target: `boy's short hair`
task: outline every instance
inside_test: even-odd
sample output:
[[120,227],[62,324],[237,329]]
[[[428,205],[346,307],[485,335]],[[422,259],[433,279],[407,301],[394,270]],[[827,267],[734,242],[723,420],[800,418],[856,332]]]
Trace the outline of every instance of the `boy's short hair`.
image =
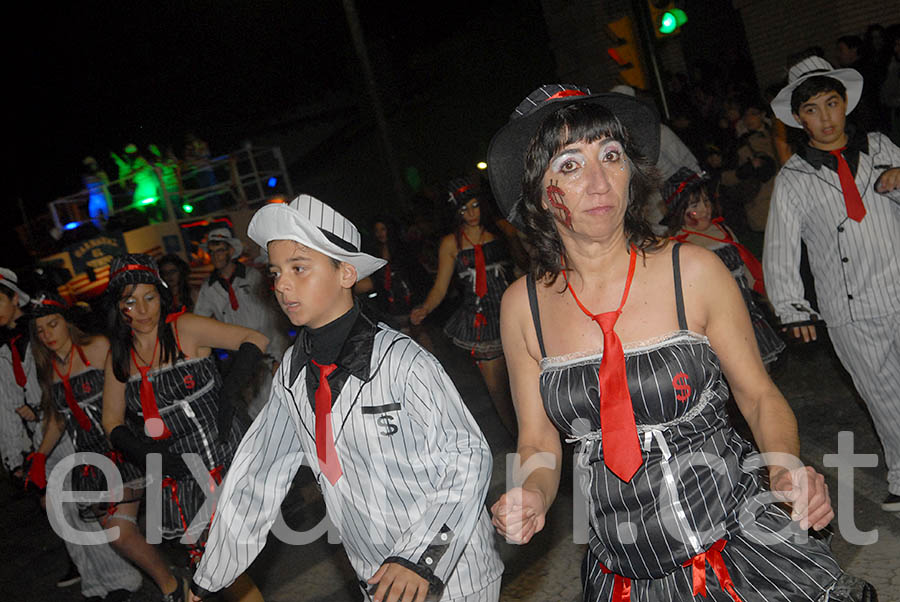
[[846,88],[842,82],[835,78],[827,76],[814,76],[808,78],[795,88],[791,95],[791,113],[798,114],[800,105],[816,95],[827,92],[836,91],[846,102],[847,98]]

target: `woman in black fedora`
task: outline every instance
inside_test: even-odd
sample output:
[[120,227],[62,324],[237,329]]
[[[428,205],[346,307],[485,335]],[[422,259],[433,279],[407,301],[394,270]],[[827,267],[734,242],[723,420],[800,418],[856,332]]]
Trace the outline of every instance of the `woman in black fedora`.
[[[490,180],[499,204],[534,246],[533,271],[510,286],[502,301],[501,331],[519,423],[518,461],[534,468],[493,505],[494,525],[510,542],[526,543],[542,528],[559,483],[562,450],[558,430],[579,443],[577,460],[589,511],[589,545],[583,566],[584,600],[693,600],[697,593],[719,601],[761,602],[775,599],[868,600],[867,585],[844,575],[823,541],[793,534],[825,527],[834,515],[823,477],[800,463],[795,417],[763,367],[739,289],[719,258],[704,249],[656,238],[642,217],[643,205],[656,183],[652,168],[658,151],[658,118],[652,108],[621,94],[597,94],[570,85],[540,87],[518,106],[511,119],[494,137],[489,153]],[[761,459],[752,455],[752,445],[733,432],[724,409],[729,384],[762,452],[776,453]],[[777,498],[791,504],[791,514],[758,500],[766,475]]]

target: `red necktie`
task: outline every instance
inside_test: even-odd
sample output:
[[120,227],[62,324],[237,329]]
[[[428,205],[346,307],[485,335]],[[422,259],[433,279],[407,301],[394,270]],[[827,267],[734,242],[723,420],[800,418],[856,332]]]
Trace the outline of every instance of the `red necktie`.
[[[90,420],[84,411],[79,405],[75,399],[71,385],[69,376],[71,371],[74,355],[70,349],[70,355],[68,369],[66,374],[62,374],[59,370],[56,365],[55,359],[51,358],[53,368],[57,375],[61,380],[63,385],[66,402],[75,420],[84,431],[89,431],[91,427]],[[79,347],[79,356],[81,354]]]
[[598,324],[603,332],[604,346],[598,377],[600,393],[600,415],[604,464],[617,476],[625,482],[629,482],[643,462],[626,375],[624,353],[621,341],[615,332],[614,327],[628,296],[636,265],[636,253],[633,247],[630,252],[630,263],[622,299],[619,308],[614,311],[593,315],[583,306],[566,278],[567,286],[574,299],[583,312]]
[[480,298],[484,297],[487,293],[486,270],[486,265],[482,245],[480,244],[473,245],[474,249],[475,267],[476,272],[475,291],[476,295]]
[[21,335],[16,335],[10,342],[10,347],[12,356],[14,377],[16,382],[19,387],[24,387],[27,383],[27,378],[22,365],[21,356],[15,342],[23,336]]
[[155,358],[158,342],[158,338],[150,362],[147,366],[138,365],[133,347],[130,351],[134,364],[139,371],[141,377],[140,392],[140,399],[144,422],[148,429],[149,436],[156,440],[169,438],[172,435],[161,418],[158,408],[152,383],[148,380],[148,373],[152,366],[153,358]]
[[387,293],[389,303],[393,303],[393,296],[391,291],[392,283],[392,275],[391,264],[387,263],[385,267],[384,280],[384,288]]
[[866,214],[866,210],[864,206],[853,176],[849,166],[842,154],[846,147],[829,151],[837,160],[838,167],[837,171],[839,178],[845,202],[847,214],[849,218],[859,222],[863,219]]
[[223,284],[226,285],[227,291],[228,291],[229,299],[232,310],[237,310],[239,306],[237,298],[234,290],[232,284],[233,277],[226,280],[222,280]]
[[336,368],[336,364],[321,365],[314,360],[310,360],[319,370],[319,384],[314,396],[315,402],[315,429],[316,449],[321,471],[333,486],[341,478],[342,472],[335,447],[331,422],[332,405],[331,390],[327,378]]

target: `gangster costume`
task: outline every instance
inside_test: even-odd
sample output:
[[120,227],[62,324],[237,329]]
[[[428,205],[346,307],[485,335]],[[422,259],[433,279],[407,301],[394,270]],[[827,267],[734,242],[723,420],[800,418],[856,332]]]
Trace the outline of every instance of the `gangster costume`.
[[[900,263],[897,259],[897,245],[900,240],[900,190],[882,194],[875,191],[876,180],[888,169],[900,167],[900,149],[883,134],[855,132],[847,126],[847,146],[837,154],[805,145],[784,164],[776,179],[766,233],[763,260],[768,294],[780,319],[786,324],[808,321],[816,315],[804,297],[804,288],[799,272],[800,240],[806,243],[819,306],[834,348],[870,411],[884,449],[889,493],[900,496],[900,314]],[[824,75],[840,80],[847,88],[847,114],[856,106],[862,86],[862,77],[852,69],[833,70],[824,59],[812,56],[791,68],[791,82],[772,103],[778,117],[788,126],[799,127],[792,116],[789,102],[793,88],[812,75]],[[844,189],[851,195],[854,184],[862,207],[845,197]],[[845,167],[850,181],[840,176]]]
[[[494,547],[492,528],[483,506],[493,458],[481,432],[463,404],[453,384],[435,359],[408,337],[383,325],[374,325],[354,306],[348,313],[318,328],[303,327],[295,344],[286,353],[273,382],[272,397],[243,439],[224,485],[204,557],[194,578],[194,592],[204,593],[225,587],[252,562],[263,546],[293,478],[302,463],[310,466],[323,494],[330,520],[335,524],[364,593],[370,587],[365,583],[384,563],[395,563],[413,571],[429,583],[429,592],[444,600],[494,601],[498,598],[502,564]],[[264,248],[271,240],[294,240],[325,255],[353,264],[360,278],[383,266],[383,261],[358,252],[359,234],[350,222],[319,201],[303,194],[288,206],[262,208],[251,221],[249,235]]]

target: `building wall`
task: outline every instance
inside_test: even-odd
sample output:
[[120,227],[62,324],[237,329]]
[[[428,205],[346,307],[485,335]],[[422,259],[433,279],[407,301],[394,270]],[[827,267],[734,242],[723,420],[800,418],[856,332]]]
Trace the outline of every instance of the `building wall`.
[[862,36],[868,24],[879,23],[885,26],[900,22],[900,4],[886,0],[753,0],[734,0],[734,6],[741,15],[759,83],[763,88],[786,78],[786,60],[788,56],[811,46],[821,46],[830,62],[835,63],[835,47],[837,38],[844,35],[854,34]]

